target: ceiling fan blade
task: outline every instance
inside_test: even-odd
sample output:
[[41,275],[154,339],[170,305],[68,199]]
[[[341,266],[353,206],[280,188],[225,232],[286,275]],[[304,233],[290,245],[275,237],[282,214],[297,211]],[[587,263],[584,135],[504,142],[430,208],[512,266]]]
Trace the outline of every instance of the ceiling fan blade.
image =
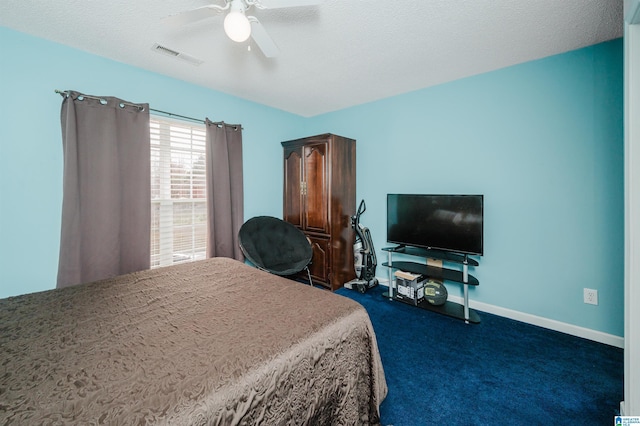
[[318,5],[324,2],[324,0],[259,0],[259,4],[266,9],[270,9],[283,8],[303,6],[309,6]]
[[174,26],[180,26],[196,22],[220,14],[223,10],[221,7],[212,5],[205,6],[168,16],[163,19],[164,23]]
[[260,22],[253,16],[248,16],[248,18],[251,23],[251,36],[254,41],[263,53],[265,57],[270,58],[276,57],[279,53],[279,49]]

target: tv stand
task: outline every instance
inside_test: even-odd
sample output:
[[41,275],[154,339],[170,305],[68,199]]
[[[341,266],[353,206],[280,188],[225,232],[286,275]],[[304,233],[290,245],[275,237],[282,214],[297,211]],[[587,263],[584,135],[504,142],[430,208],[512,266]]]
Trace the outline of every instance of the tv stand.
[[[400,245],[393,247],[386,247],[381,250],[388,252],[388,261],[381,265],[388,267],[389,291],[384,293],[384,296],[391,300],[405,301],[396,297],[396,285],[393,271],[397,269],[444,281],[457,282],[463,284],[463,304],[448,301],[443,305],[439,306],[433,305],[425,300],[415,305],[421,308],[464,320],[467,323],[480,323],[480,317],[475,311],[469,308],[469,285],[479,286],[479,281],[473,276],[468,273],[469,266],[475,267],[480,263],[464,254],[459,254],[440,250],[420,248]],[[393,254],[399,254],[423,258],[427,260],[427,264],[410,261],[393,261]],[[435,259],[460,265],[460,269],[429,265],[428,259]]]

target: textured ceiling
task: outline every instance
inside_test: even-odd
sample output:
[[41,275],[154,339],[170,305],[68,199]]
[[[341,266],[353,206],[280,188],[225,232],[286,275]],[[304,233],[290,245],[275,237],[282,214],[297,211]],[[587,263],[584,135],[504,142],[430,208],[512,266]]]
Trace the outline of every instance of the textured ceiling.
[[[312,116],[396,95],[621,37],[623,30],[623,0],[326,0],[321,5],[286,9],[253,10],[280,49],[279,57],[266,59],[255,46],[248,52],[248,43],[234,43],[225,36],[222,26],[223,14],[181,27],[167,25],[163,17],[215,2],[205,0],[54,0],[1,0],[0,5],[0,25],[60,43],[115,60],[304,116]],[[200,65],[158,53],[151,48],[156,43],[202,61]]]

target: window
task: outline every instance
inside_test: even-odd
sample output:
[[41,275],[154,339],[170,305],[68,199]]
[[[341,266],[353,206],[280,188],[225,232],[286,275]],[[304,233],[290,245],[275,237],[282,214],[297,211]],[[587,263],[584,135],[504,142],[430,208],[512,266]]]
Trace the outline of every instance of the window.
[[206,202],[205,149],[205,129],[204,124],[187,123],[162,117],[152,116],[150,120],[151,156],[151,268],[206,258],[207,207]]

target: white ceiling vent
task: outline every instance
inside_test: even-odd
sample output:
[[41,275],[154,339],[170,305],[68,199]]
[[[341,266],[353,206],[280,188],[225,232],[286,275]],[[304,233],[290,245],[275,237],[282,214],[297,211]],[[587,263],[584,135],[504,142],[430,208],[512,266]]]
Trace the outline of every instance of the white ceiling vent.
[[185,61],[193,65],[197,66],[202,65],[203,61],[192,56],[169,48],[165,46],[156,43],[152,46],[152,50],[162,54],[180,59]]

